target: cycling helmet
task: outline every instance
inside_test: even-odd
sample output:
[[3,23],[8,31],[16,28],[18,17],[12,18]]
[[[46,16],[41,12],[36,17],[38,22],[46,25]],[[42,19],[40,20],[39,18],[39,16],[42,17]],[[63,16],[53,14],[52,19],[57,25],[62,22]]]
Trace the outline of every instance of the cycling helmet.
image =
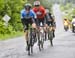
[[40,1],[35,1],[34,4],[34,6],[40,6]]
[[45,12],[48,13],[49,13],[49,9],[45,9]]
[[26,10],[30,10],[32,6],[30,3],[28,3],[24,5],[24,7]]
[[75,18],[75,16],[72,16],[72,18]]
[[68,19],[65,18],[64,20],[66,21]]

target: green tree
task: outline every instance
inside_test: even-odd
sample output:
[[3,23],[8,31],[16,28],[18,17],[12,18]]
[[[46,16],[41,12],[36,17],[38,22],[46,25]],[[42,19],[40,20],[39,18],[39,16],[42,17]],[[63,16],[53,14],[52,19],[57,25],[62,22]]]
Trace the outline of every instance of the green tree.
[[[20,12],[23,8],[23,5],[28,1],[26,0],[0,0],[0,34],[3,34],[12,33],[12,31],[18,31],[22,30],[22,26],[20,22],[19,24],[18,21],[20,21]],[[11,17],[11,21],[10,19],[9,24],[7,28],[6,27],[5,25],[4,27],[4,20],[3,22],[2,17],[6,14],[7,14]],[[6,32],[5,33],[5,31],[6,31]]]

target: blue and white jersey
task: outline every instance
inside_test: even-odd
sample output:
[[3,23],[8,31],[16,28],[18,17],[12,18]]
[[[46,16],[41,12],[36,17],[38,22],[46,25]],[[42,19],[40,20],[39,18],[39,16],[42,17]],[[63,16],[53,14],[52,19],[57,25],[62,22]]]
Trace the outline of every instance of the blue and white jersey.
[[[24,8],[21,12],[21,19],[27,16],[27,12],[26,11]],[[29,15],[28,16],[33,17],[31,18],[36,18],[36,15],[34,11],[32,10],[30,10],[29,14],[28,12]]]

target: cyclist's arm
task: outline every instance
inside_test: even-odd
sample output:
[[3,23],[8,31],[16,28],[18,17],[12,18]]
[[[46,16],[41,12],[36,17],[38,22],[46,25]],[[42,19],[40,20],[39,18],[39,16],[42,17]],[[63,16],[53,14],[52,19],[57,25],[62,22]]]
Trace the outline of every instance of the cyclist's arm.
[[45,17],[46,13],[45,14],[45,10],[46,9],[42,8],[42,17]]
[[50,19],[54,20],[50,13],[49,12]]
[[47,24],[47,20],[45,16],[44,20],[44,24]]
[[21,19],[24,19],[24,10],[22,10],[21,13]]
[[47,15],[45,15],[45,23],[47,23],[48,19],[47,20]]
[[50,13],[49,12],[50,19],[53,19]]
[[73,18],[71,24],[75,21],[74,20]]
[[34,24],[36,22],[34,21],[38,18],[37,17],[34,11],[32,9],[33,16],[32,20]]
[[24,15],[22,11],[21,12],[21,21],[24,26],[24,20],[23,22],[24,18]]

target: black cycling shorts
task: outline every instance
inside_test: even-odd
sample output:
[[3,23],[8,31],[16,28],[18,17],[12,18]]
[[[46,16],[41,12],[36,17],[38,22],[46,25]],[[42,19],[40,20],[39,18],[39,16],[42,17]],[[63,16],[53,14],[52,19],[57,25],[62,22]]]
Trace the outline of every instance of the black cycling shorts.
[[53,21],[48,21],[45,23],[49,26],[54,26],[54,25]]
[[24,31],[24,33],[26,29],[27,31],[29,28],[29,24],[32,25],[33,21],[32,23],[32,19],[21,19],[23,25]]
[[41,19],[36,19],[36,25],[39,26],[40,26],[40,23],[42,23],[44,27],[45,21],[45,19],[43,18]]

